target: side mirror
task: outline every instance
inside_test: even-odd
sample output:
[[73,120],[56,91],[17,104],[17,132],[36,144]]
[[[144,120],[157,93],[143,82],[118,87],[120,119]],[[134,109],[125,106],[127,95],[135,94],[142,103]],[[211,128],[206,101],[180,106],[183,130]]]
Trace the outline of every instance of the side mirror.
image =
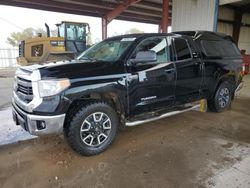
[[147,50],[149,51],[140,51],[137,53],[135,58],[134,59],[130,59],[130,64],[135,65],[139,64],[143,65],[145,63],[150,63],[155,62],[157,61],[157,57],[156,52],[152,50]]

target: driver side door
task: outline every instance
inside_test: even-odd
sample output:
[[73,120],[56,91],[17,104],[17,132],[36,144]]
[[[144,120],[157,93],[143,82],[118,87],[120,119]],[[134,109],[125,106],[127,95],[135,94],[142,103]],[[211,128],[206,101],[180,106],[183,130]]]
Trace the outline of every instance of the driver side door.
[[157,57],[157,61],[153,62],[139,63],[132,65],[127,63],[126,69],[128,74],[127,79],[128,98],[129,108],[129,114],[133,116],[145,112],[150,111],[164,107],[169,107],[173,105],[175,97],[174,98],[175,85],[176,73],[174,64],[170,60],[170,56],[168,44],[166,36],[160,36],[158,37],[150,37],[145,39],[138,44],[135,49],[130,58],[130,59],[134,59],[137,53],[143,51],[154,51]]

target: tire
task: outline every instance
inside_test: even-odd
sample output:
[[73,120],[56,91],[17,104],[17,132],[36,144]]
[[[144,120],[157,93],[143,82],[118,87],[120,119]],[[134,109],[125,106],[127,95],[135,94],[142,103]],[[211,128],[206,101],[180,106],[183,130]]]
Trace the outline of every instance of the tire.
[[87,156],[96,155],[104,151],[112,144],[116,137],[119,123],[117,115],[113,108],[105,103],[101,102],[95,102],[79,108],[69,121],[69,123],[66,127],[65,132],[65,136],[69,144],[73,150],[82,155]]
[[208,106],[209,110],[210,110],[214,112],[222,112],[230,108],[232,100],[233,93],[232,84],[229,84],[231,83],[227,81],[223,81],[218,87],[213,98],[212,99],[208,101]]

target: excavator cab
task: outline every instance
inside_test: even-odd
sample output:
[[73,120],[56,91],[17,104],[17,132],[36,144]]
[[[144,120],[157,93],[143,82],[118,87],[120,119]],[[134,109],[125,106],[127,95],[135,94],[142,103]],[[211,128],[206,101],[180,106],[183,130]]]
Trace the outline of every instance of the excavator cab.
[[62,21],[60,24],[56,24],[56,25],[58,29],[58,37],[60,37],[64,38],[65,42],[65,47],[66,51],[68,51],[73,52],[76,56],[78,55],[85,50],[86,50],[87,46],[87,37],[88,33],[90,30],[89,24],[88,23],[70,22],[66,21]]

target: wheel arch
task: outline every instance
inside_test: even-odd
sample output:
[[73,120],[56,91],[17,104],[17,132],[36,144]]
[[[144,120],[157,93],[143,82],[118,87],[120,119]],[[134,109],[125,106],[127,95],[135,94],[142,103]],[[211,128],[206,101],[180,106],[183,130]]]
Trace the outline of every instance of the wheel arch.
[[120,124],[120,126],[125,126],[125,113],[124,106],[120,99],[118,94],[114,92],[102,92],[104,93],[98,92],[90,92],[92,93],[85,94],[79,98],[76,99],[71,102],[67,111],[64,126],[64,130],[69,124],[70,123],[66,120],[70,120],[73,115],[81,108],[86,105],[95,102],[104,102],[111,106],[117,113],[119,118]]
[[[226,81],[232,84],[232,87],[233,91],[236,89],[237,79],[237,77],[235,73],[233,72],[228,72],[227,74],[223,74],[220,78],[219,76],[219,80],[218,78],[217,81],[213,91],[213,96],[212,96],[213,98],[217,90],[221,83]],[[234,99],[234,94],[232,95],[232,99]],[[231,92],[233,93],[235,92]]]

